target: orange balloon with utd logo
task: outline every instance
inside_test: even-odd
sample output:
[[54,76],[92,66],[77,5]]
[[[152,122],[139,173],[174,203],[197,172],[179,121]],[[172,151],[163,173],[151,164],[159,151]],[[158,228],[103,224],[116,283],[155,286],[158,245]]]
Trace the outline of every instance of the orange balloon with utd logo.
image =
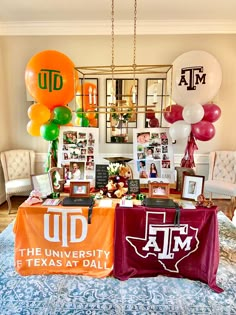
[[74,98],[78,83],[78,74],[72,61],[67,56],[60,52],[52,50],[46,50],[34,55],[27,64],[25,72],[25,81],[27,89],[31,96],[36,99],[39,103],[43,104],[50,109],[52,109],[57,106],[66,105]]

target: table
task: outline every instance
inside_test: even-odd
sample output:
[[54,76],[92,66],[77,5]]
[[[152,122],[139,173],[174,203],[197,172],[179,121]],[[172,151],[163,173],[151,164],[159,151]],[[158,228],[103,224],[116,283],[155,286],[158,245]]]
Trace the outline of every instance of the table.
[[217,293],[224,291],[216,285],[216,277],[219,261],[219,243],[217,213],[217,207],[207,208],[199,208],[195,210],[180,209],[180,222],[179,226],[174,224],[176,210],[172,209],[150,208],[142,206],[135,206],[132,208],[127,208],[117,205],[115,211],[115,255],[113,276],[121,280],[126,280],[132,277],[145,277],[161,275],[173,277],[182,277],[194,280],[199,280],[206,283]]
[[16,271],[22,275],[67,273],[65,274],[79,274],[97,277],[104,277],[110,275],[113,269],[114,253],[114,207],[110,208],[93,207],[92,222],[88,225],[88,207],[70,207],[33,205],[33,206],[23,203],[18,210],[14,227],[15,237],[15,265]]

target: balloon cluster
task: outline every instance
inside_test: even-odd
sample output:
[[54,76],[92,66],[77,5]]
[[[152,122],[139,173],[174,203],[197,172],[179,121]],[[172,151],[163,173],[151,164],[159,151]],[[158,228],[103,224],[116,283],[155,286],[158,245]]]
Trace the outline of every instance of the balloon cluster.
[[27,132],[33,136],[40,136],[48,141],[52,141],[58,138],[60,125],[65,125],[70,123],[72,118],[72,113],[70,109],[67,105],[74,97],[78,81],[78,75],[71,60],[65,55],[57,51],[51,50],[46,50],[34,55],[27,64],[25,72],[25,81],[27,89],[30,94],[37,102],[29,107],[28,112],[28,116],[30,120],[27,125]]
[[166,108],[166,112],[164,113],[164,117],[168,122],[172,124],[169,131],[173,140],[176,140],[186,138],[192,133],[193,137],[202,141],[207,141],[213,138],[215,134],[215,128],[212,123],[219,119],[221,112],[220,108],[217,105],[208,103],[216,94],[221,84],[222,78],[221,68],[217,60],[209,53],[202,51],[190,51],[179,56],[173,63],[173,93],[172,97],[177,104]]
[[177,140],[186,138],[191,134],[198,140],[203,141],[207,141],[213,138],[215,134],[215,128],[213,123],[219,119],[221,115],[221,110],[218,105],[209,103],[204,105],[197,104],[189,106],[184,107],[180,105],[175,104],[167,107],[166,110],[168,110],[164,113],[164,117],[166,121],[172,124],[169,130],[170,135],[173,140]]
[[173,140],[188,138],[188,141],[185,152],[185,156],[181,162],[181,166],[194,166],[193,152],[198,148],[194,140],[206,141],[211,140],[215,135],[215,128],[213,123],[218,120],[221,115],[221,111],[218,105],[209,102],[214,98],[220,87],[222,79],[222,75],[221,68],[217,60],[209,53],[202,51],[190,51],[179,56],[173,63],[173,93],[172,97],[176,104],[171,106],[168,106],[164,115],[165,120],[171,124],[169,131],[170,135]]

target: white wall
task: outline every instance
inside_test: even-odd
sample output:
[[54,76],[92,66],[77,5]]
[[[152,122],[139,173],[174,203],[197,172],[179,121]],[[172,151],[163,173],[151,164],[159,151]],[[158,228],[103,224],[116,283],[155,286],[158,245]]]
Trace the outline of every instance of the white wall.
[[[33,137],[27,134],[26,125],[28,121],[27,110],[29,105],[26,101],[26,93],[24,79],[24,73],[27,62],[35,54],[44,50],[51,49],[63,52],[73,61],[76,66],[99,65],[111,65],[111,41],[110,36],[8,36],[0,38],[0,106],[1,110],[0,121],[0,151],[15,148],[30,148],[39,153],[47,152],[48,142],[38,137]],[[234,139],[234,130],[236,111],[236,35],[151,35],[149,36],[137,36],[137,53],[136,60],[137,64],[171,64],[180,54],[192,50],[204,50],[214,55],[221,64],[223,73],[223,81],[219,92],[214,102],[221,107],[222,113],[220,120],[215,123],[216,135],[210,142],[198,142],[198,153],[207,153],[213,150],[236,150],[236,143]],[[115,64],[133,64],[133,36],[116,36],[115,41]],[[132,145],[126,144],[104,144],[104,127],[100,132],[100,153],[127,154],[132,154]],[[186,143],[182,141],[178,141],[174,147],[175,153],[183,155]],[[99,93],[105,95],[105,90],[103,86]]]

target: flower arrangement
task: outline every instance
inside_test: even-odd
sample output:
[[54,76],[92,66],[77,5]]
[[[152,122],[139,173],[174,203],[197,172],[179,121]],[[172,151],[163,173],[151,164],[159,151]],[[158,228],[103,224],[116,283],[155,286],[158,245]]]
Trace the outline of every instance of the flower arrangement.
[[110,176],[115,175],[119,175],[120,168],[120,164],[118,163],[110,163],[108,167],[107,168],[109,177]]

